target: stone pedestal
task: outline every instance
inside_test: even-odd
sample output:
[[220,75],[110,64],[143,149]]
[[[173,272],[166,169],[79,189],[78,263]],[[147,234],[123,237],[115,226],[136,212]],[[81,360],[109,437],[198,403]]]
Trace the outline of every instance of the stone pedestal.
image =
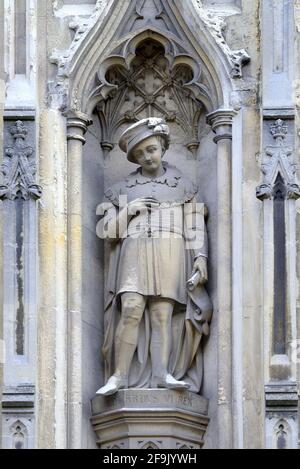
[[92,401],[92,424],[97,436],[97,442],[100,449],[199,449],[203,447],[206,430],[209,422],[208,413],[208,402],[205,398],[189,392],[181,392],[164,389],[130,389],[119,391],[117,395],[108,397],[96,396]]

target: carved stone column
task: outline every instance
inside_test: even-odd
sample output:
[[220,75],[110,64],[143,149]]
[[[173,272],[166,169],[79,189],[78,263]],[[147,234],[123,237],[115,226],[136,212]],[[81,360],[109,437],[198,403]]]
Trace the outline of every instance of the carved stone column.
[[231,448],[233,444],[232,399],[232,289],[232,123],[235,112],[232,110],[218,110],[208,116],[208,122],[211,126],[216,136],[214,140],[218,147],[217,191],[218,203],[218,251],[217,249],[218,267],[217,279],[218,289],[218,305],[216,314],[218,323],[218,391],[219,395],[218,406],[218,410],[219,448]]
[[68,248],[68,448],[73,449],[81,449],[82,427],[82,363],[81,359],[82,339],[81,335],[82,327],[81,317],[82,307],[82,191],[82,148],[85,142],[84,135],[87,129],[88,119],[83,115],[70,115],[67,120],[68,161],[67,165],[68,179],[68,198],[67,202],[68,208],[67,226]]

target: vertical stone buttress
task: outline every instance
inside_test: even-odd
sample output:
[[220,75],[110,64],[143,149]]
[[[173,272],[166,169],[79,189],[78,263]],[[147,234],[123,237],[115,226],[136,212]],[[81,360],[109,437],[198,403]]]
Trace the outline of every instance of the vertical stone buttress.
[[270,0],[261,4],[263,61],[262,128],[262,164],[263,182],[257,189],[257,197],[263,202],[264,224],[264,348],[265,376],[265,446],[270,449],[298,448],[298,422],[297,365],[294,354],[297,338],[296,295],[296,201],[300,196],[300,188],[297,183],[295,156],[295,107],[293,90],[295,75],[294,63],[295,59],[295,30],[294,1]]

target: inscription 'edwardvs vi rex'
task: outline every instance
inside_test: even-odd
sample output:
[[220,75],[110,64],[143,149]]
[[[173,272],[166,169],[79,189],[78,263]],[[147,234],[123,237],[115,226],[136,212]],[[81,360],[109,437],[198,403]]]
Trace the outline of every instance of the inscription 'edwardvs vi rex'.
[[204,286],[207,281],[207,238],[205,226],[205,207],[197,199],[197,190],[190,180],[175,167],[162,162],[162,158],[170,143],[169,128],[161,118],[148,118],[140,121],[128,128],[120,138],[120,147],[127,155],[128,160],[138,165],[138,169],[123,180],[118,182],[106,192],[107,202],[101,205],[101,212],[104,216],[98,227],[98,235],[109,240],[110,250],[110,259],[106,290],[105,335],[103,350],[105,361],[107,383],[96,394],[109,395],[116,393],[119,389],[132,387],[149,388],[189,389],[194,392],[200,392],[203,370],[201,340],[203,335],[209,335],[209,325],[212,314],[212,305]]

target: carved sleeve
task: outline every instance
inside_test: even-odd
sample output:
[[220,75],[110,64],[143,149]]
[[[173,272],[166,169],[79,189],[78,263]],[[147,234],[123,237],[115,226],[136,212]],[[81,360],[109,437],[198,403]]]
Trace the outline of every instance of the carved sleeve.
[[185,178],[183,178],[183,182],[185,187],[185,202],[189,202],[191,201],[197,196],[198,190],[197,186],[191,181],[189,179]]
[[185,229],[185,237],[188,249],[194,250],[194,258],[204,257],[208,258],[208,240],[206,224],[207,208],[205,204],[197,202],[195,196],[190,202],[186,203],[184,207]]

